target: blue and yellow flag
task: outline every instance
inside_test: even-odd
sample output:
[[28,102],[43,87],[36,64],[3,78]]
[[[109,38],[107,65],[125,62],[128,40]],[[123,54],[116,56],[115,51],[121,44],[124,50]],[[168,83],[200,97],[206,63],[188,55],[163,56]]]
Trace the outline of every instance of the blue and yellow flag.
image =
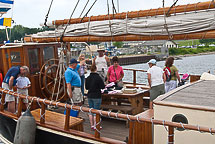
[[12,18],[1,18],[0,21],[0,26],[4,26],[11,27]]

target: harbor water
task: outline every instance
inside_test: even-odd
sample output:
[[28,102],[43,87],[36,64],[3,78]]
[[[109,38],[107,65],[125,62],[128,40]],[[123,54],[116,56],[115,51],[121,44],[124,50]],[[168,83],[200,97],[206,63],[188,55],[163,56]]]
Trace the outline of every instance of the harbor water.
[[[174,65],[178,68],[179,72],[180,73],[184,74],[185,73],[196,75],[200,75],[204,72],[208,72],[209,71],[213,74],[214,74],[215,68],[215,54],[211,54],[213,55],[203,55],[186,57],[182,57],[182,59],[174,61]],[[147,63],[141,63],[143,64],[138,64],[122,66],[124,68],[139,69],[143,70],[147,70],[149,67]],[[137,83],[147,83],[147,76],[146,72],[137,72],[137,77],[136,79]],[[126,71],[128,70],[124,71],[125,75],[122,81],[131,82],[133,81],[133,72],[131,71]],[[156,65],[162,68],[163,68],[165,64],[165,61],[158,61]]]

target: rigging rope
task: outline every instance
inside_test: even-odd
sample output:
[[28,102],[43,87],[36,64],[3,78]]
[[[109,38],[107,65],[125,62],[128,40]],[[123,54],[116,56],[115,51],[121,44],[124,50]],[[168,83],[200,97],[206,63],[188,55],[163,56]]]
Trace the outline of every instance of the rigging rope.
[[169,40],[172,40],[172,37],[169,32],[168,27],[166,20],[165,6],[165,0],[163,0],[163,5],[164,19],[164,27],[166,30],[168,34]]
[[174,6],[175,6],[178,1],[179,0],[176,0],[173,4],[169,9],[167,13],[166,12],[166,16],[169,16],[169,14],[171,10],[173,7]]
[[117,4],[118,12],[119,14],[119,0],[117,0]]
[[112,0],[112,6],[113,16],[114,18],[114,11],[117,15],[116,7],[115,9],[114,1]]
[[63,32],[60,38],[60,41],[63,42],[63,40],[62,39],[67,28],[74,13],[78,5],[80,0],[78,0],[74,9],[73,10],[72,14],[70,15],[70,19],[69,19]]
[[52,0],[50,5],[49,8],[47,15],[45,16],[45,20],[44,25],[47,26],[46,22],[47,23],[48,16],[53,2],[53,0]]
[[88,14],[97,1],[98,0],[95,0],[93,4],[91,6],[87,12],[83,17],[80,22],[80,24],[83,20]]
[[81,13],[79,17],[80,18],[86,8],[87,4],[88,6],[89,1],[90,0],[88,0],[84,7],[84,8]]

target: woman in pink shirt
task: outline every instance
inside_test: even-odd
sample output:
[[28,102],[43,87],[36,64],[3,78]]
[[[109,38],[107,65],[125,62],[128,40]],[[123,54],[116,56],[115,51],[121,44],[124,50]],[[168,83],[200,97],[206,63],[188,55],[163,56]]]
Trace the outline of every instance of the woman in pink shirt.
[[[107,74],[107,83],[114,82],[116,85],[117,87],[117,82],[118,84],[121,80],[122,81],[123,76],[124,78],[124,73],[122,68],[119,64],[119,60],[117,56],[114,56],[112,59],[113,65],[109,67]],[[118,87],[120,87],[119,85]]]

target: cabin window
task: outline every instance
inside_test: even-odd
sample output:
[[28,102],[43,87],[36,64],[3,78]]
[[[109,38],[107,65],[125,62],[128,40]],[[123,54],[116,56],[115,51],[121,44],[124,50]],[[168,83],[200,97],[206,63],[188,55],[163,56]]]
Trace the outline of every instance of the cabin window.
[[30,49],[28,50],[29,60],[29,66],[30,72],[31,74],[35,74],[39,72],[40,71],[39,67],[38,58],[38,50],[36,49]]
[[44,58],[44,62],[48,61],[49,59],[53,59],[54,57],[54,47],[45,47],[43,50]]
[[[180,114],[177,114],[173,116],[172,121],[172,122],[176,122],[186,124],[188,124],[188,120],[187,119],[184,115]],[[175,128],[180,131],[184,131],[186,129],[182,128]]]
[[20,63],[21,61],[20,52],[11,52],[10,54],[12,64],[13,63]]

